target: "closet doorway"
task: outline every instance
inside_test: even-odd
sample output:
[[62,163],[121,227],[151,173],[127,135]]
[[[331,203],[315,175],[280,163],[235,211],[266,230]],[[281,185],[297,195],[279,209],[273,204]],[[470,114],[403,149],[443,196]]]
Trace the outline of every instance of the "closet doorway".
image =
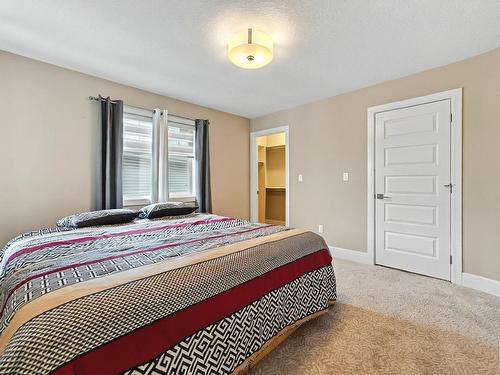
[[251,153],[250,157],[251,161],[251,220],[255,222],[279,225],[289,225],[288,206],[289,208],[288,169],[289,165],[288,160],[288,127],[280,127],[251,133]]

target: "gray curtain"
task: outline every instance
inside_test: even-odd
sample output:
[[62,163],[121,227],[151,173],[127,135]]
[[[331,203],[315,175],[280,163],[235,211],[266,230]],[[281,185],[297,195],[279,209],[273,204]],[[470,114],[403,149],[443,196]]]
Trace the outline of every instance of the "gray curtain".
[[212,212],[211,196],[210,175],[209,144],[209,120],[197,119],[195,122],[195,144],[196,166],[196,201],[199,207],[199,212],[208,213]]
[[112,100],[108,97],[104,98],[99,95],[99,136],[97,164],[97,210],[110,209],[123,207],[122,187],[122,166],[123,144],[123,101],[119,100]]

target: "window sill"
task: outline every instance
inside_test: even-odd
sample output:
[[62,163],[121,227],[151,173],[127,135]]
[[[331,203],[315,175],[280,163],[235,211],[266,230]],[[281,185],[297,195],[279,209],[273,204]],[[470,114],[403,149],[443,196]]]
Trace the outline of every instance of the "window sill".
[[146,206],[151,204],[151,201],[147,199],[128,199],[130,200],[125,200],[123,201],[123,205],[125,208],[141,206],[141,207]]
[[[129,199],[123,201],[123,206],[124,208],[128,208],[143,207],[152,204],[151,200],[145,199]],[[195,203],[196,199],[195,197],[171,197],[165,201],[172,202],[178,202],[191,203]]]
[[186,202],[184,203],[192,202],[194,203],[196,199],[194,198],[196,197],[171,197],[170,196],[169,201],[176,202]]

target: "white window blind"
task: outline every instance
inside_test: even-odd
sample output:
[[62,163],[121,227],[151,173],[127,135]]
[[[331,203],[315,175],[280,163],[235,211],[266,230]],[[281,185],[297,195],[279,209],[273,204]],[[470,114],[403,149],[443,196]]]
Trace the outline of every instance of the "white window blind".
[[195,193],[194,189],[195,155],[195,134],[194,121],[170,115],[168,117],[168,187],[170,199],[194,199]]
[[153,188],[152,184],[153,146],[153,111],[149,111],[131,107],[125,106],[123,118],[123,165],[122,169],[123,179],[123,195],[124,205],[135,205],[148,204],[152,202],[152,194]]

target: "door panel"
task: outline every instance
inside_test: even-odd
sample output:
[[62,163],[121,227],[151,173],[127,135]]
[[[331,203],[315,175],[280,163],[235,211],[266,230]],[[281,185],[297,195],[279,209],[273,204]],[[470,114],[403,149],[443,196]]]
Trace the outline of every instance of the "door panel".
[[385,176],[385,191],[389,194],[407,194],[430,195],[437,195],[437,180],[436,176],[410,176]]
[[415,224],[436,226],[437,222],[437,207],[431,206],[408,205],[385,203],[385,222],[390,223]]
[[429,164],[436,165],[437,163],[436,157],[437,151],[437,145],[419,145],[417,146],[409,146],[389,147],[385,148],[385,166],[397,165],[420,164]]
[[450,183],[450,99],[431,103],[379,113],[375,116],[375,194],[383,195],[383,199],[376,199],[375,210],[376,263],[444,279],[450,281],[450,190],[443,185]]
[[393,251],[397,251],[405,253],[411,253],[419,255],[424,255],[434,257],[436,254],[436,246],[437,238],[431,237],[412,235],[403,233],[387,232],[385,234],[385,240],[386,250]]
[[423,133],[434,133],[436,130],[436,118],[434,114],[432,113],[425,114],[426,113],[415,116],[405,117],[386,121],[384,124],[385,139],[395,136],[414,134]]

